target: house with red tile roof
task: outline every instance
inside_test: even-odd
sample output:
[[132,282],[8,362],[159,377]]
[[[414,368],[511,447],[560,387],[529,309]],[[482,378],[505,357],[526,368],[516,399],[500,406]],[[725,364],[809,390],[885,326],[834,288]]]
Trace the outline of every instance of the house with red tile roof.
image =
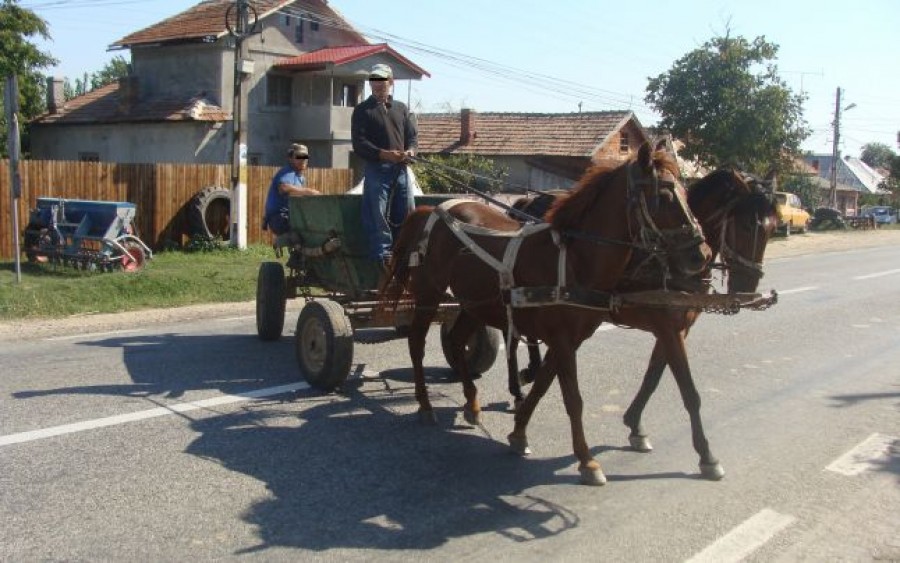
[[[48,113],[32,121],[32,157],[40,159],[124,162],[231,163],[235,74],[235,47],[226,18],[231,16],[234,0],[205,0],[187,10],[116,41],[110,48],[131,51],[131,76],[68,101],[62,99],[62,79],[53,79],[48,90]],[[279,165],[284,162],[286,148],[296,141],[308,145],[312,167],[352,168],[350,121],[353,107],[363,99],[367,75],[373,64],[386,63],[393,68],[398,93],[403,80],[419,80],[429,73],[386,44],[371,44],[325,0],[256,0],[250,4],[254,32],[244,40],[247,55],[238,67],[248,87],[247,146],[250,164]]]
[[489,158],[509,171],[508,181],[511,186],[524,186],[540,190],[570,187],[591,164],[617,165],[635,155],[641,144],[650,139],[635,115],[629,111],[616,111],[573,113],[514,113],[480,112],[464,108],[458,113],[418,115],[419,153],[425,155],[473,154]]

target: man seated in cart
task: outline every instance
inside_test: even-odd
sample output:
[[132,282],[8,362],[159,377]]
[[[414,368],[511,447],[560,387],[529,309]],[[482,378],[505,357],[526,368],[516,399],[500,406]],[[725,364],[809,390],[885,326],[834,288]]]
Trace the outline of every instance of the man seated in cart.
[[309,153],[306,145],[294,143],[288,149],[288,163],[277,171],[273,178],[269,188],[266,200],[263,228],[271,231],[276,237],[275,247],[279,246],[278,241],[279,236],[290,232],[289,209],[289,197],[296,197],[321,194],[318,190],[306,186],[306,179],[304,173],[308,166]]

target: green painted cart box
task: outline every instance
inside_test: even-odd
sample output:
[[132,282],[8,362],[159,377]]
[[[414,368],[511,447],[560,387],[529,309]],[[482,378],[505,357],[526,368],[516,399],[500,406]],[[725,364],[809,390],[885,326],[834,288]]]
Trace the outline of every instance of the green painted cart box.
[[[303,237],[303,247],[315,249],[336,236],[341,242],[341,248],[335,253],[309,260],[308,265],[324,289],[345,294],[352,298],[360,298],[365,293],[377,289],[380,272],[379,264],[368,258],[368,244],[366,235],[363,230],[361,213],[362,195],[345,194],[295,198],[290,199],[290,219],[292,229]],[[416,198],[416,205],[436,205],[456,196],[448,195],[425,195]]]

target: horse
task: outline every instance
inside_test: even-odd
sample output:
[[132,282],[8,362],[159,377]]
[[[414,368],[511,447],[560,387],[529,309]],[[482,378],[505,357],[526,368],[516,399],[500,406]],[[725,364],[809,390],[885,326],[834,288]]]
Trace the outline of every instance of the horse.
[[[729,169],[720,169],[709,174],[692,185],[688,193],[688,205],[700,223],[715,258],[719,256],[728,272],[727,292],[755,292],[763,275],[762,264],[766,246],[777,225],[777,214],[770,179],[763,180]],[[659,383],[665,367],[669,365],[674,375],[691,422],[694,447],[700,456],[701,475],[715,481],[725,476],[721,465],[711,452],[703,430],[700,415],[700,398],[695,388],[687,357],[684,340],[701,312],[689,310],[629,307],[611,314],[608,320],[617,324],[652,332],[656,340],[641,387],[622,418],[630,430],[629,442],[633,449],[642,452],[652,452],[652,446],[641,423],[643,410]],[[509,388],[517,408],[522,400],[521,385],[541,362],[537,343],[531,339],[528,343],[529,367],[519,374],[515,352],[516,341],[506,343],[511,348],[508,358]],[[547,194],[517,200],[517,209],[537,217],[546,205]],[[669,286],[694,290],[709,277],[709,271],[691,279],[670,280]],[[628,278],[622,285],[623,291],[655,290],[652,282]]]
[[529,394],[515,415],[515,427],[508,437],[511,448],[522,456],[529,453],[526,428],[536,406],[557,376],[572,430],[573,447],[582,483],[599,486],[607,482],[600,465],[591,455],[585,438],[582,419],[583,404],[577,381],[576,350],[592,333],[613,303],[612,291],[618,286],[634,250],[640,250],[674,265],[679,270],[689,274],[702,271],[711,255],[699,226],[689,210],[674,160],[665,152],[654,152],[646,142],[635,158],[614,168],[593,167],[567,195],[558,199],[549,212],[547,224],[524,227],[504,213],[480,203],[467,201],[445,203],[435,209],[418,207],[402,225],[380,299],[385,307],[395,306],[407,291],[413,301],[413,318],[407,331],[420,421],[436,423],[425,384],[423,364],[425,336],[438,306],[449,289],[461,310],[449,334],[455,363],[459,368],[466,400],[464,415],[469,423],[478,424],[481,412],[476,389],[464,362],[464,345],[480,323],[538,338],[547,345],[548,351]]

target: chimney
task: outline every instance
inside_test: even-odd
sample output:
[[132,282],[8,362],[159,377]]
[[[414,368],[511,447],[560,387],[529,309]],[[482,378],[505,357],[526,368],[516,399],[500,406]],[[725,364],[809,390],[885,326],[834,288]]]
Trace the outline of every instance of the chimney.
[[477,135],[474,127],[475,115],[475,111],[466,108],[462,108],[460,113],[461,119],[460,137],[459,141],[461,145],[468,145]]
[[49,114],[56,114],[64,109],[65,96],[64,95],[64,79],[57,77],[47,77],[47,103]]
[[130,75],[128,76],[119,78],[119,98],[118,109],[119,113],[126,114],[131,113],[139,98],[138,76]]

